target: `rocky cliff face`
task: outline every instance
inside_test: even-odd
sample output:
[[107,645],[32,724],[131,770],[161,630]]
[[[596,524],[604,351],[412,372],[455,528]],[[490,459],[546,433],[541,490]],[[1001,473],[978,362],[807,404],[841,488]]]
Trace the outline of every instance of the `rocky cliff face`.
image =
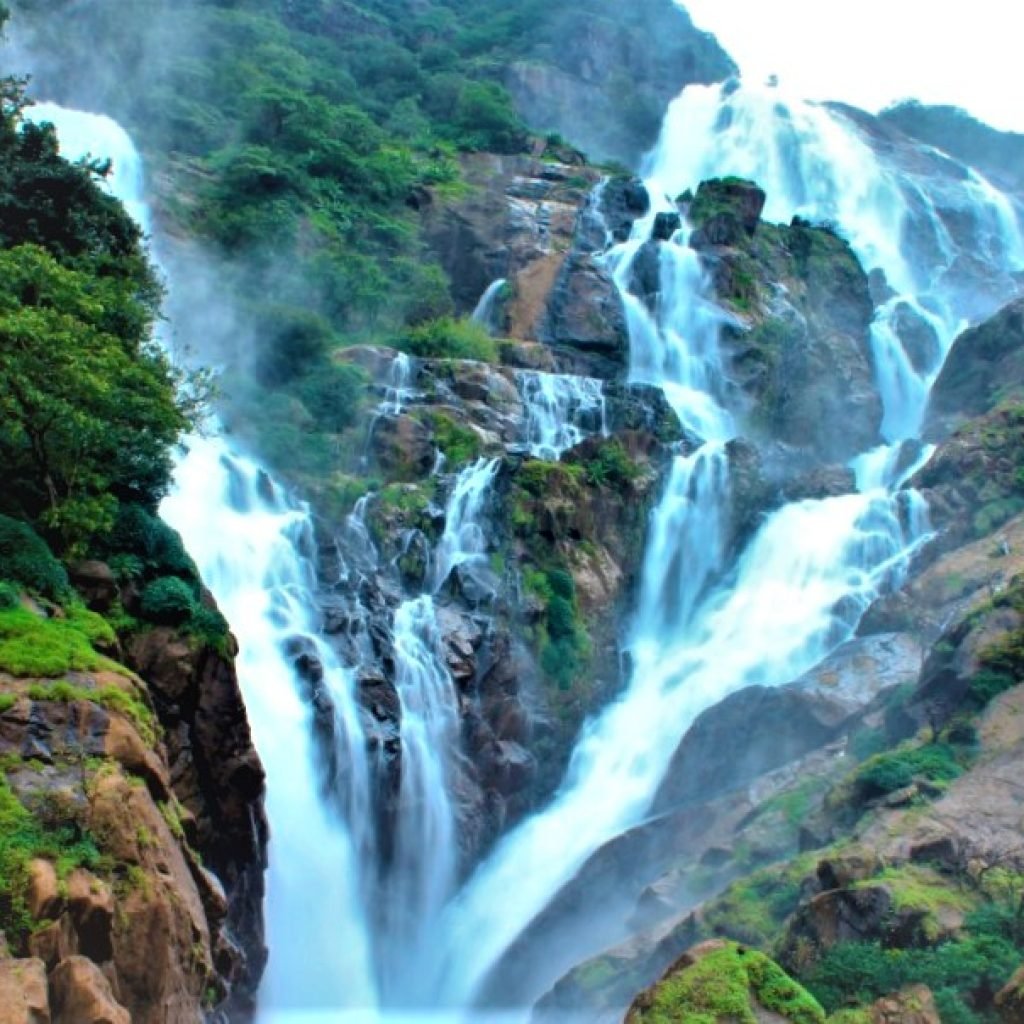
[[[1014,972],[1024,958],[1023,938],[1013,924],[1020,896],[1020,799],[1013,781],[1024,756],[1016,708],[1021,699],[1021,556],[1024,522],[1012,500],[1020,447],[1013,432],[1015,303],[996,316],[958,339],[935,394],[932,430],[952,429],[919,477],[935,512],[936,536],[902,589],[871,608],[857,637],[802,680],[777,690],[743,690],[701,716],[683,741],[658,799],[655,819],[602,852],[579,879],[578,900],[598,888],[645,893],[631,905],[630,939],[566,975],[541,1004],[552,1020],[582,1005],[609,1015],[623,1010],[636,990],[667,974],[629,1010],[634,1021],[694,990],[695,966],[706,953],[700,941],[719,936],[765,951],[825,1006],[781,1019],[878,1020],[1015,1019],[1020,987]],[[725,1011],[700,1007],[718,1020]],[[736,882],[715,896],[730,875]]]
[[558,132],[597,161],[614,160],[633,168],[656,140],[665,106],[688,84],[722,81],[737,71],[733,63],[710,34],[697,30],[685,10],[667,0],[645,0],[625,6],[601,0],[595,3],[575,5],[553,20],[528,58],[509,67],[504,79],[525,121],[537,132]]
[[[139,610],[139,591],[118,581],[107,565],[95,562],[77,566],[74,576],[82,598],[109,616],[117,608],[123,625],[117,636],[98,615],[41,605],[23,596],[16,623],[37,621],[33,642],[52,653],[49,665],[18,660],[8,621],[0,671],[0,758],[4,764],[0,795],[4,827],[2,916],[7,959],[0,959],[1,1019],[15,1023],[83,1024],[248,1019],[265,958],[262,917],[265,823],[262,810],[263,772],[252,745],[233,665],[231,641],[206,642],[180,627],[147,625],[129,616]],[[63,671],[59,644],[87,622]]]

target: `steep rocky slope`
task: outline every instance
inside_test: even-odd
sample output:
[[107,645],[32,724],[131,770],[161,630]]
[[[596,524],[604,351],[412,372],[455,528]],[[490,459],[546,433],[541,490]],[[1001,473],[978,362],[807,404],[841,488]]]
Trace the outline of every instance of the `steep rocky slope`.
[[[581,881],[586,890],[622,883],[629,892],[649,884],[630,921],[635,938],[571,972],[543,1002],[552,1017],[583,1005],[611,1017],[693,943],[722,935],[769,953],[838,1020],[1015,1020],[1018,994],[1011,976],[1024,958],[1024,939],[1017,926],[1021,889],[1020,795],[1016,781],[1024,752],[1019,731],[1022,520],[1013,499],[1021,446],[1004,434],[1012,425],[1017,314],[1016,302],[958,340],[934,396],[935,431],[958,395],[968,413],[918,476],[935,509],[937,534],[904,587],[869,610],[858,636],[802,681],[776,691],[744,690],[701,716],[679,749],[652,822],[604,852]],[[662,1005],[685,982],[694,957],[685,958],[633,1009]],[[909,1006],[906,985],[925,983]],[[723,759],[721,752],[738,745],[744,757]],[[714,897],[728,876],[745,876]],[[986,469],[966,471],[982,459]]]
[[[77,590],[58,605],[7,588],[0,624],[0,755],[2,759],[2,917],[7,959],[0,960],[6,1019],[16,1022],[193,1021],[217,1010],[242,1020],[251,1006],[264,961],[262,910],[265,827],[262,811],[263,772],[251,741],[234,669],[231,637],[205,638],[196,632],[170,611],[153,614],[138,586],[118,578],[106,563],[88,562],[73,567]],[[26,1006],[16,1009],[19,978]]]

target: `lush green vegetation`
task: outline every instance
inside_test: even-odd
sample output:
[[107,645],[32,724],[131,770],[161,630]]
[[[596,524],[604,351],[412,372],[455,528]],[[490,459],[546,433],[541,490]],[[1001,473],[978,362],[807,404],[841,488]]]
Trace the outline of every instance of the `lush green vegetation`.
[[189,423],[196,394],[186,391],[151,338],[160,292],[141,248],[139,232],[126,213],[99,185],[105,169],[95,164],[72,165],[60,158],[52,129],[22,124],[23,99],[18,82],[4,81],[0,119],[0,274],[5,284],[0,300],[0,459],[6,485],[0,493],[0,513],[30,522],[63,552],[84,552],[92,538],[110,530],[119,501],[130,500],[153,506],[168,485],[171,445]]
[[916,779],[939,785],[947,784],[963,773],[963,753],[947,743],[938,742],[915,746],[910,746],[879,754],[869,759],[859,768],[855,777],[855,785],[859,796],[864,799],[870,799],[891,793],[910,786]]
[[1024,958],[1024,946],[1019,909],[1014,903],[988,903],[967,916],[963,937],[925,948],[885,948],[879,942],[841,943],[827,951],[802,980],[828,1010],[867,1003],[911,984],[925,984],[932,990],[943,1022],[955,1024],[975,1024],[996,1019],[991,1002],[992,996],[1005,984]]
[[723,948],[710,952],[696,963],[671,975],[656,987],[648,1005],[630,1015],[630,1024],[674,1024],[685,1021],[695,1024],[714,1024],[725,1019],[740,1024],[757,1024],[756,1005],[797,1024],[824,1024],[825,1013],[815,998],[764,954],[729,942]]
[[124,672],[117,664],[96,651],[93,644],[114,639],[109,626],[98,617],[80,608],[73,608],[66,618],[46,618],[22,608],[16,607],[0,611],[0,669],[18,677],[54,678],[71,671],[85,671],[105,669]]
[[443,317],[410,329],[396,339],[396,347],[418,357],[464,359],[493,363],[498,361],[498,345],[483,327],[468,319],[455,319],[451,317]]
[[44,815],[33,813],[22,804],[12,790],[5,774],[0,773],[0,927],[9,942],[18,948],[34,924],[25,899],[29,864],[34,858],[43,857],[54,861],[59,877],[63,878],[73,869],[80,866],[95,867],[101,856],[92,837],[75,822],[65,815],[58,821],[49,822]]

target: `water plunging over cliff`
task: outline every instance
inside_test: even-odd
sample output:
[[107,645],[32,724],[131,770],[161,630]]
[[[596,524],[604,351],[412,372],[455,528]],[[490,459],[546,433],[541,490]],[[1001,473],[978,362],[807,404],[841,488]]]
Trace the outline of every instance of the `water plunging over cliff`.
[[[266,808],[271,830],[266,907],[267,943],[272,952],[260,992],[267,1019],[279,1020],[299,1009],[372,1006],[376,1002],[360,883],[360,860],[372,843],[367,831],[371,813],[365,745],[355,710],[351,677],[320,638],[313,592],[316,582],[312,560],[312,526],[307,508],[291,500],[257,463],[234,451],[223,436],[191,437],[176,466],[174,490],[161,507],[162,516],[178,530],[239,642],[238,672],[254,740],[267,772]],[[154,229],[146,202],[141,161],[129,136],[111,119],[42,103],[30,109],[34,119],[55,123],[64,156],[73,159],[87,155],[113,161],[109,185],[148,234]],[[324,797],[313,744],[311,684],[299,678],[291,653],[298,642],[313,650],[324,671],[319,684],[333,709],[333,728],[344,777],[329,780],[342,806],[343,818]],[[321,964],[325,949],[344,948],[346,970],[324,970]]]
[[[637,223],[632,238],[603,254],[623,298],[630,334],[630,380],[661,388],[687,433],[686,446],[675,455],[649,529],[641,589],[630,637],[631,677],[620,697],[584,727],[563,782],[550,804],[509,832],[457,893],[457,823],[449,767],[460,746],[457,695],[441,651],[437,599],[454,575],[487,571],[484,511],[500,462],[480,459],[452,480],[443,529],[422,594],[392,604],[396,691],[401,704],[401,782],[390,862],[382,871],[371,803],[371,770],[349,670],[317,636],[309,513],[222,437],[191,439],[163,513],[180,532],[240,641],[239,670],[257,746],[266,766],[272,835],[267,913],[271,957],[262,995],[266,1020],[291,1021],[294,1007],[321,1010],[331,1022],[355,1007],[359,1021],[388,1015],[372,1007],[470,1007],[510,948],[594,852],[643,819],[682,736],[699,713],[744,685],[781,685],[800,675],[852,634],[863,611],[900,573],[928,525],[919,497],[889,493],[907,473],[882,443],[916,436],[931,384],[960,322],[973,312],[953,283],[952,267],[961,243],[946,230],[927,185],[883,164],[847,115],[821,106],[782,102],[776,93],[729,88],[689,88],[672,109],[649,167],[652,214]],[[858,462],[860,493],[790,503],[771,514],[740,550],[730,550],[725,522],[731,488],[728,443],[739,429],[717,347],[723,314],[685,229],[657,246],[659,298],[653,305],[633,291],[634,272],[656,211],[675,209],[673,197],[707,177],[732,173],[754,178],[769,192],[768,218],[833,220],[869,268],[882,270],[891,295],[881,304],[871,338],[886,415],[879,447]],[[525,440],[535,455],[554,459],[588,432],[604,432],[602,389],[581,378],[521,374],[532,416]],[[57,120],[67,151],[114,157],[114,186],[150,231],[135,148],[113,121],[39,107],[35,115]],[[963,194],[992,265],[1004,271],[1024,265],[1024,246],[1009,203],[977,175],[964,176]],[[327,699],[338,766],[328,800],[314,749],[312,694]],[[900,318],[911,311],[940,341],[930,363],[914,365],[899,333]],[[401,414],[410,389],[411,363],[398,357],[379,414]],[[584,938],[537,973],[537,995],[567,965],[592,951]],[[312,652],[323,674],[296,673],[295,647]],[[945,261],[937,272],[923,257],[925,234]],[[374,560],[365,525],[356,513],[350,527]]]

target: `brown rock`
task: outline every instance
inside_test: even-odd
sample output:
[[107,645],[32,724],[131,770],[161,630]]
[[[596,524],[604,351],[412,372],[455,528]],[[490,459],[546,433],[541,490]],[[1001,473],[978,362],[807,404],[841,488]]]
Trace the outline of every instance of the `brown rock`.
[[385,416],[376,421],[370,441],[370,448],[377,465],[383,470],[395,476],[406,479],[422,476],[429,473],[434,461],[434,451],[429,430],[420,420],[405,414],[397,416]]
[[870,1014],[873,1024],[942,1024],[931,992],[925,985],[913,985],[897,993],[878,1000],[870,1009]]
[[49,919],[54,921],[62,911],[64,902],[60,894],[58,880],[55,868],[52,862],[38,857],[30,863],[28,871],[29,876],[27,897],[28,909],[35,920]]
[[71,566],[69,576],[76,589],[84,598],[89,607],[100,612],[107,611],[119,597],[119,589],[117,580],[110,566],[101,561],[90,560],[77,563]]
[[1021,966],[1013,975],[1008,983],[995,996],[996,1009],[1003,1024],[1024,1024],[1024,966]]
[[77,933],[79,951],[99,963],[109,960],[113,954],[111,936],[115,905],[112,891],[107,884],[85,869],[79,868],[72,872],[67,884],[69,912]]
[[78,952],[78,938],[70,916],[66,913],[62,913],[58,920],[43,928],[34,931],[28,941],[28,948],[31,955],[43,961],[49,971],[62,960]]
[[39,959],[20,959],[16,960],[0,960],[0,1024],[50,1024],[51,1018],[48,998],[45,965]]
[[131,1018],[127,1010],[115,1000],[109,982],[97,965],[86,957],[73,956],[64,960],[55,968],[50,977],[53,1011],[53,1024],[131,1024]]

